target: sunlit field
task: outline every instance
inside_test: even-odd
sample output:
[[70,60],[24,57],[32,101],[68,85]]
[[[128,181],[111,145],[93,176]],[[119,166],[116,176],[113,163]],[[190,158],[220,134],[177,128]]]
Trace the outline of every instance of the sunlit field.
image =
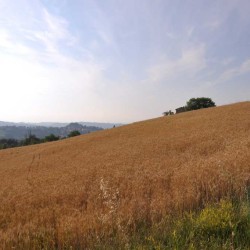
[[176,115],[158,118],[89,134],[61,141],[0,151],[0,249],[85,249],[224,249],[250,249],[250,208],[249,204],[250,188],[250,101],[230,105],[183,113]]

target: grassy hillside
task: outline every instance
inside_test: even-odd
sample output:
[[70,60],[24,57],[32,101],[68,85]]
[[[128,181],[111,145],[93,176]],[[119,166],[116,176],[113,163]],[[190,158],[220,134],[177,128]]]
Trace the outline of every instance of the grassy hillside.
[[[13,246],[22,249],[45,249],[96,248],[134,248],[149,249],[173,248],[179,245],[185,249],[203,247],[189,239],[194,236],[188,234],[186,242],[181,243],[184,233],[177,229],[181,226],[181,230],[194,221],[203,229],[204,218],[209,221],[222,219],[222,224],[229,232],[221,230],[225,241],[219,242],[224,248],[233,247],[235,236],[237,240],[237,231],[233,231],[233,222],[232,218],[236,204],[241,212],[236,214],[245,217],[247,226],[248,211],[247,196],[250,184],[250,101],[231,105],[189,112],[167,117],[158,118],[60,141],[38,145],[0,151],[0,246],[7,249]],[[215,218],[208,217],[215,212]],[[178,239],[178,233],[183,236]],[[246,231],[242,225],[242,230]]]

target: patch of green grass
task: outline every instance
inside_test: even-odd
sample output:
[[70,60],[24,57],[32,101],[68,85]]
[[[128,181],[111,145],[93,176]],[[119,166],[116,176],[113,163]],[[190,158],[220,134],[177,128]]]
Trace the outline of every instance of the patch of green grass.
[[209,205],[199,212],[193,213],[186,213],[180,217],[171,218],[167,218],[165,222],[157,227],[149,229],[148,235],[145,239],[141,239],[140,245],[133,248],[150,249],[250,249],[250,207],[248,202],[245,202],[234,204],[230,201],[222,200],[217,204]]
[[133,228],[126,227],[125,225],[114,225],[113,228],[107,228],[100,232],[93,231],[86,235],[76,232],[66,232],[58,238],[56,228],[51,228],[48,230],[44,227],[29,233],[28,237],[19,235],[13,242],[10,242],[5,245],[6,249],[13,247],[20,249],[139,249],[143,250],[150,249],[158,250],[165,249],[250,249],[250,204],[248,201],[242,202],[233,202],[229,200],[222,200],[216,204],[209,204],[204,208],[197,212],[188,212],[181,215],[169,216],[161,220],[161,222],[149,224],[145,221],[135,222]]

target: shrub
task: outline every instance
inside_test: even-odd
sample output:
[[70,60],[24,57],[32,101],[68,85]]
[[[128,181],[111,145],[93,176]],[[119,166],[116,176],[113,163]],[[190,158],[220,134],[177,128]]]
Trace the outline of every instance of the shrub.
[[75,131],[71,131],[68,135],[68,137],[72,137],[77,136],[81,134],[78,130],[73,130]]

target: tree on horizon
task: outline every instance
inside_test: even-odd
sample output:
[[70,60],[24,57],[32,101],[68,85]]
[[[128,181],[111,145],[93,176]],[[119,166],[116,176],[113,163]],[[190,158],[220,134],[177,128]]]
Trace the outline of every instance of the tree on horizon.
[[186,106],[187,110],[196,110],[204,108],[214,107],[216,106],[214,101],[211,100],[213,99],[206,97],[200,97],[198,98],[192,98],[187,102]]

